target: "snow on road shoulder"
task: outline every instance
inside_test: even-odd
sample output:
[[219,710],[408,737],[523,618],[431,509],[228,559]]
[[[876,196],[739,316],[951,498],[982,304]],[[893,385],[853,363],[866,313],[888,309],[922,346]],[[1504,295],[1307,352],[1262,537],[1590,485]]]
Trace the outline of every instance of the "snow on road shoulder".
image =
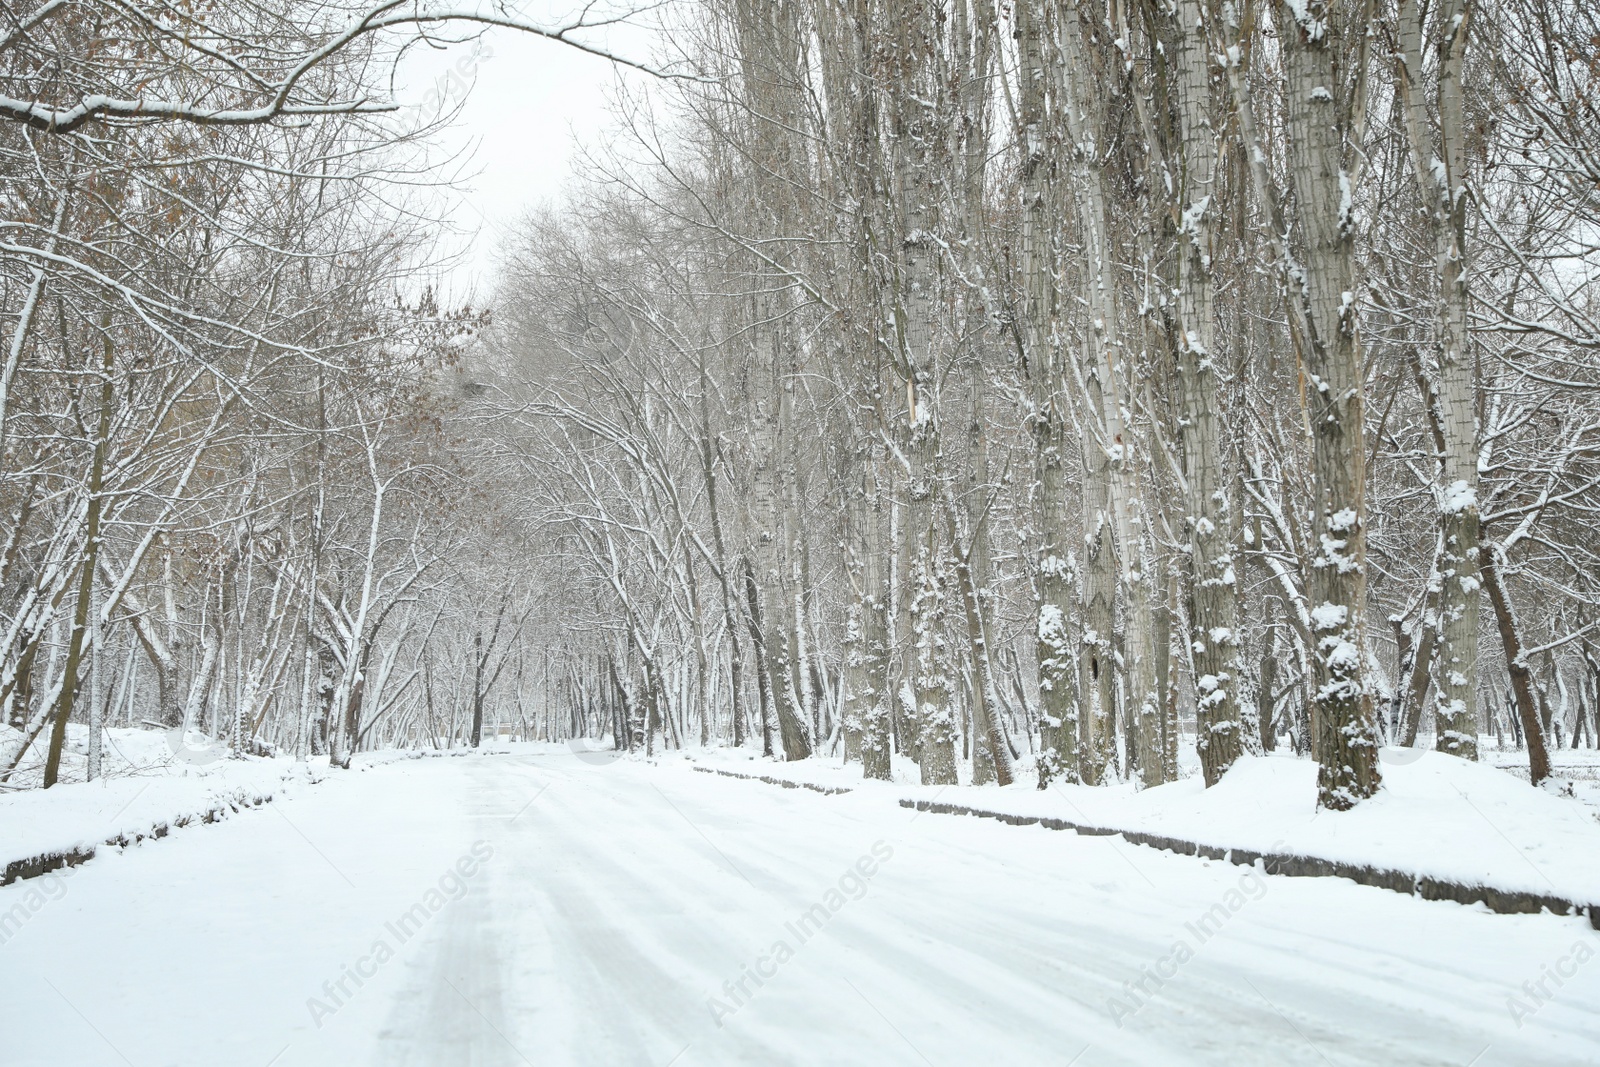
[[[180,738],[173,732],[133,729],[108,730],[106,775],[92,782],[65,781],[47,790],[36,788],[0,794],[0,878],[26,876],[24,868],[43,858],[92,854],[98,847],[165,835],[170,829],[276,799],[287,791],[319,780],[329,774],[326,758],[308,764],[285,757],[231,759],[197,735]],[[358,771],[424,753],[378,752],[358,754],[351,770]],[[81,747],[81,739],[69,734],[69,747]]]
[[[695,765],[745,776],[779,778],[797,783],[841,789],[863,786],[882,788],[892,785],[903,790],[920,784],[917,764],[896,754],[892,762],[893,782],[863,781],[860,763],[842,764],[837,757],[815,757],[788,763],[762,758],[754,750],[724,747],[700,750],[690,749],[663,757],[668,765],[678,760],[687,760]],[[967,773],[967,767],[959,767],[958,772]]]
[[1061,819],[1078,824],[1167,836],[1219,848],[1293,854],[1408,873],[1469,886],[1484,886],[1600,904],[1600,819],[1579,800],[1538,789],[1497,768],[1440,754],[1407,751],[1408,762],[1385,762],[1383,787],[1377,796],[1348,812],[1319,811],[1315,804],[1316,763],[1281,755],[1242,758],[1217,786],[1207,790],[1196,777],[1141,791],[1130,784],[1099,788],[1061,783],[1039,792],[1029,780],[1007,788],[958,786],[922,787],[897,772],[895,783],[862,781],[858,765],[843,767],[835,760],[804,760],[793,764],[738,759],[739,753],[697,755],[697,763],[830,786],[849,786],[912,800],[935,800],[1007,815]]
[[1437,879],[1600,903],[1600,824],[1579,802],[1532,788],[1495,768],[1432,752],[1422,752],[1410,763],[1385,763],[1383,787],[1375,797],[1346,813],[1319,811],[1315,806],[1315,763],[1286,757],[1246,757],[1209,791],[1194,779],[1135,794],[1127,799],[1127,811],[1136,828],[1230,848],[1279,851],[1408,872]]

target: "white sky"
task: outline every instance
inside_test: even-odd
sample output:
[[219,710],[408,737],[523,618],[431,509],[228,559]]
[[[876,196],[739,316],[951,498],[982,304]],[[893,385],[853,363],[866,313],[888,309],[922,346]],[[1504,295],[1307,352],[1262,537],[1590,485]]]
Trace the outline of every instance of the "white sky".
[[[633,72],[622,72],[607,60],[547,39],[496,28],[485,34],[480,45],[461,44],[442,50],[414,46],[397,72],[396,95],[402,105],[429,113],[459,102],[466,84],[471,86],[456,126],[444,135],[435,154],[442,164],[455,152],[471,150],[458,188],[442,193],[454,224],[469,235],[446,242],[446,248],[465,250],[462,261],[441,279],[441,290],[455,304],[469,299],[480,307],[492,288],[496,252],[506,231],[529,207],[558,199],[580,145],[604,143],[611,128],[605,101],[617,78],[648,78]],[[632,58],[648,59],[652,41],[647,31],[611,32],[613,49]],[[541,18],[540,6],[551,0],[535,0],[527,6],[530,17]]]

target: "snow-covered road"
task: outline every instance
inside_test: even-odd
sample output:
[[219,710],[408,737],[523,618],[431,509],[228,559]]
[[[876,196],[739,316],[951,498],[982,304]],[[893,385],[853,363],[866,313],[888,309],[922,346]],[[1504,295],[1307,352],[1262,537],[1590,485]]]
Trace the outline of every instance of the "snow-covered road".
[[1582,919],[1498,916],[1331,880],[1278,878],[1096,838],[909,811],[859,793],[830,797],[661,766],[556,755],[415,760],[338,777],[287,801],[93,861],[72,874],[0,888],[0,913],[25,905],[0,946],[0,1065],[263,1067],[309,1064],[455,1065],[982,1064],[1558,1065],[1600,1063],[1600,940]]

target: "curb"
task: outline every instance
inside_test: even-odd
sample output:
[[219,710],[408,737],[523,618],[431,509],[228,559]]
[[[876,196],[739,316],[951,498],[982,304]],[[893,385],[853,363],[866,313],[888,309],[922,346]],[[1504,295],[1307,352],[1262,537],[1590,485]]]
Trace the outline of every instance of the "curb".
[[770,776],[740,773],[723,769],[707,767],[695,764],[692,769],[699,772],[715,774],[739,779],[759,781],[789,789],[801,788],[828,795],[844,794],[853,791],[848,787],[826,786],[803,782],[796,782]]
[[1575,901],[1549,895],[1478,885],[1468,885],[1402,871],[1289,853],[1265,853],[1241,848],[1224,848],[1146,832],[1074,823],[1066,819],[1005,814],[953,803],[924,800],[899,799],[900,806],[926,812],[991,818],[1014,826],[1039,825],[1051,830],[1070,830],[1084,836],[1122,836],[1131,843],[1180,854],[1248,866],[1262,865],[1266,873],[1292,877],[1340,877],[1362,884],[1428,900],[1451,901],[1466,905],[1483,903],[1491,912],[1502,914],[1537,914],[1547,910],[1556,915],[1586,915],[1592,927],[1600,931],[1600,903]]
[[[102,844],[108,847],[124,848],[144,841],[164,838],[172,829],[186,827],[196,822],[215,823],[235,812],[260,806],[273,800],[274,794],[258,794],[239,792],[231,795],[202,812],[178,817],[166,822],[154,824],[148,832],[120,833],[106,839]],[[79,846],[67,850],[45,853],[8,862],[0,876],[0,887],[18,881],[41,876],[55,870],[79,865],[96,856],[97,846]]]

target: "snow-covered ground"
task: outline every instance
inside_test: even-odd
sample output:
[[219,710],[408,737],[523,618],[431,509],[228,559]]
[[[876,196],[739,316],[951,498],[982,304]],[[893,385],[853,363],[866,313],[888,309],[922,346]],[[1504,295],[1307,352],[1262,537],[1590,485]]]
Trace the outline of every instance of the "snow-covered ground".
[[509,757],[399,761],[290,792],[263,808],[0,890],[0,916],[23,916],[0,933],[0,1063],[14,1065],[581,1064],[1307,1064],[1572,1065],[1600,1063],[1600,939],[1581,918],[1495,915],[1327,879],[1288,879],[1092,837],[907,811],[887,789],[828,796],[697,773],[681,758],[651,763],[548,748]]
[[[226,754],[200,745],[186,747],[181,740],[154,730],[108,730],[105,776],[92,782],[66,780],[50,790],[34,789],[0,793],[0,872],[14,862],[53,854],[92,851],[115,839],[130,841],[163,833],[186,823],[267,801],[299,783],[311,780],[318,772],[285,759],[228,760]],[[81,747],[81,729],[68,735],[73,747]]]
[[[201,733],[140,728],[108,728],[103,733],[101,778],[145,777],[211,769],[228,757],[228,747]],[[59,776],[59,783],[82,783],[86,778],[89,729],[83,724],[70,723],[67,728]],[[4,787],[6,791],[39,787],[42,782],[49,738],[48,729],[28,746],[18,767],[10,774]],[[0,723],[0,748],[22,739],[22,733]]]
[[[159,836],[201,820],[224,817],[241,808],[262,804],[325,778],[329,773],[326,757],[307,764],[287,757],[230,759],[224,747],[199,734],[137,729],[108,729],[101,777],[89,782],[82,781],[86,729],[70,725],[61,782],[51,789],[27,788],[0,791],[0,872],[12,863],[53,855],[90,852],[110,843],[122,844]],[[400,759],[468,754],[460,749],[448,753],[387,751],[358,754],[351,769],[357,773]],[[20,773],[17,777],[27,784],[30,776]]]
[[[1575,796],[1595,810],[1600,818],[1600,749],[1553,749],[1549,751],[1554,776],[1562,780]],[[1525,751],[1499,748],[1485,743],[1480,750],[1484,761],[1502,769],[1526,782],[1529,778],[1528,759]]]
[[693,754],[694,762],[716,770],[773,777],[825,787],[863,789],[916,800],[937,800],[1010,815],[1060,819],[1082,825],[1151,833],[1226,849],[1308,856],[1511,891],[1528,892],[1600,906],[1600,813],[1577,796],[1530,788],[1526,781],[1492,765],[1471,763],[1429,751],[1386,749],[1380,795],[1345,814],[1316,809],[1316,764],[1286,755],[1243,758],[1215,788],[1205,789],[1197,777],[1142,791],[1130,783],[1106,788],[1059,784],[1040,792],[1030,776],[1009,787],[921,787],[914,764],[896,763],[893,783],[861,781],[859,765],[841,766],[839,759],[819,758],[786,764],[754,760],[747,751],[721,750]]

